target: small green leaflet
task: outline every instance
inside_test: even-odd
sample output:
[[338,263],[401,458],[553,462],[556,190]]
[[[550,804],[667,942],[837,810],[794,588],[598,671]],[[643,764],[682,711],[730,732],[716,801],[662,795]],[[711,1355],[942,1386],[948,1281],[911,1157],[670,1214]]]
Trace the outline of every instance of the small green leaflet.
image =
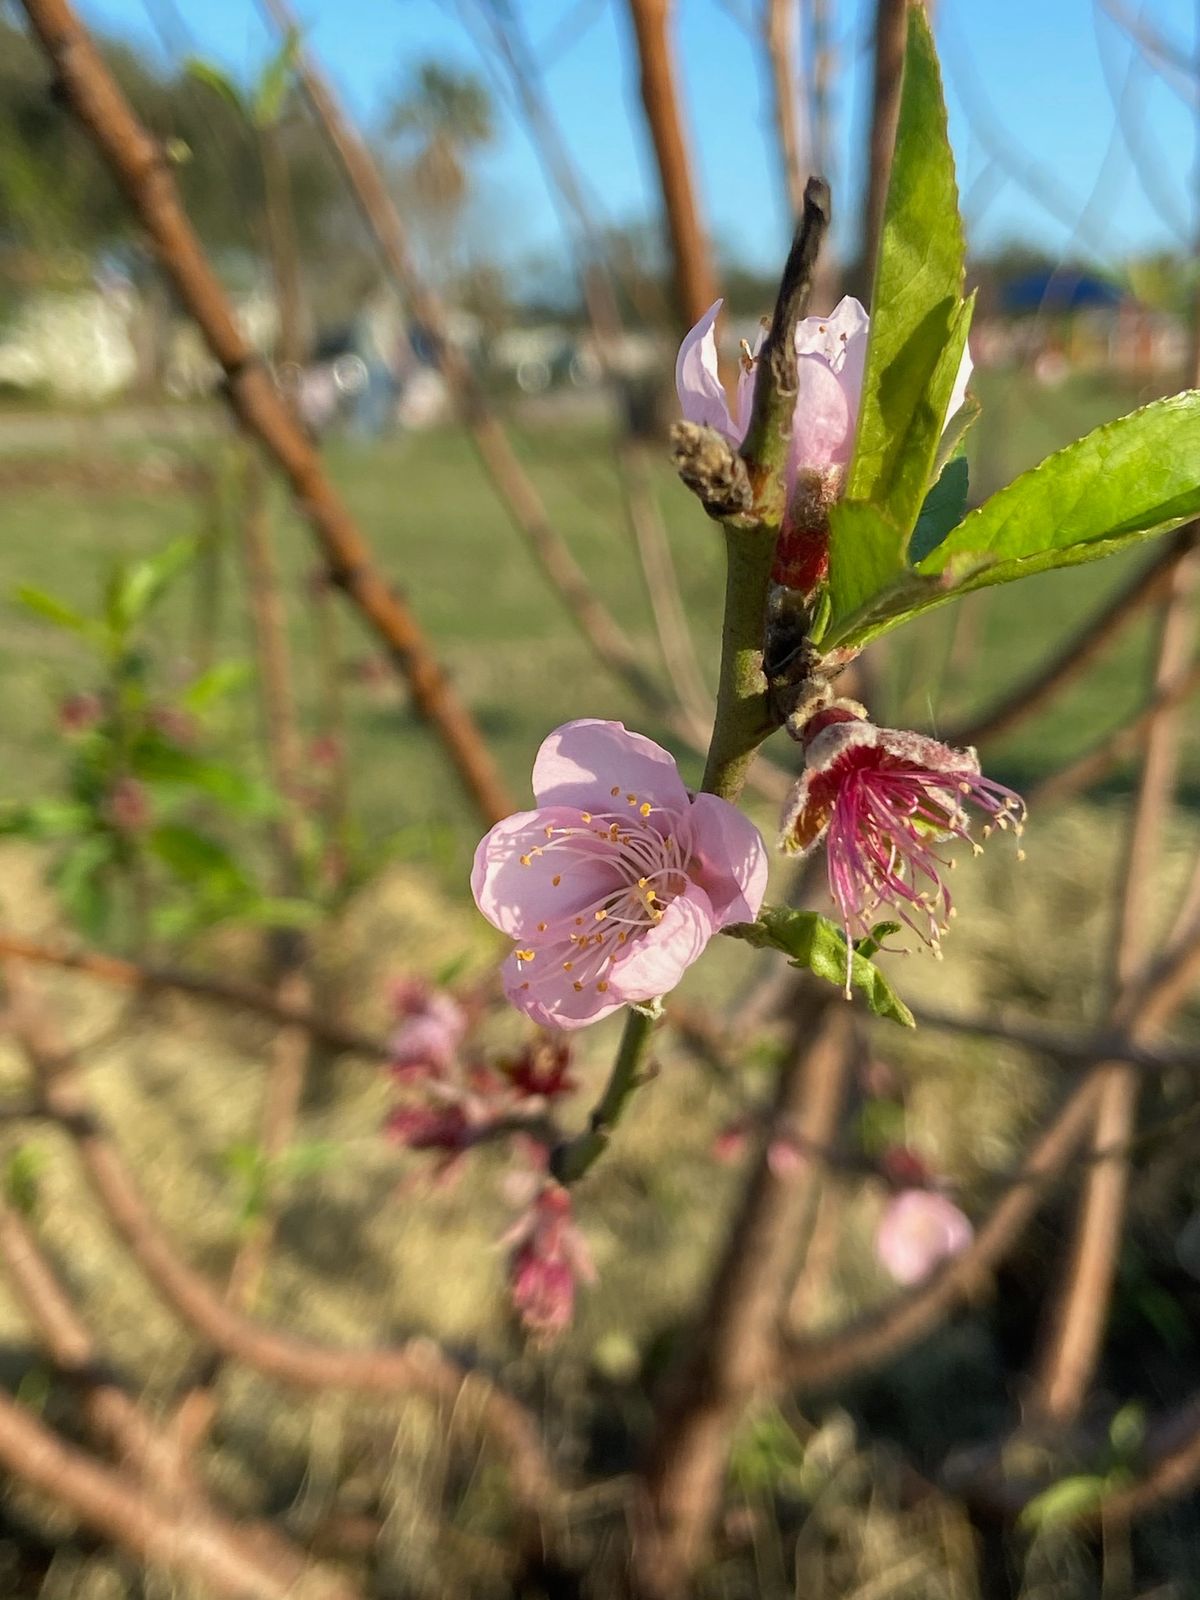
[[1173,529],[1200,514],[1200,391],[1191,390],[1157,402],[1101,427],[1043,461],[971,512],[913,567],[825,635],[822,646],[860,645],[922,612],[972,590],[1061,567],[1098,559],[1137,541]]
[[905,569],[905,552],[929,485],[968,331],[972,305],[962,301],[964,245],[942,87],[933,40],[923,8],[909,10],[907,45],[895,152],[885,210],[856,443],[844,497],[832,512],[830,590],[834,626],[853,614]]
[[[816,976],[842,989],[846,981],[848,952],[844,934],[838,926],[818,913],[783,907],[764,907],[755,923],[736,924],[724,929],[725,933],[760,948],[775,948],[788,956],[793,966],[811,971]],[[861,992],[873,1014],[911,1028],[916,1025],[913,1015],[869,957],[856,948],[849,953],[850,985]],[[892,927],[881,924],[866,943],[877,949],[877,936],[885,938]]]

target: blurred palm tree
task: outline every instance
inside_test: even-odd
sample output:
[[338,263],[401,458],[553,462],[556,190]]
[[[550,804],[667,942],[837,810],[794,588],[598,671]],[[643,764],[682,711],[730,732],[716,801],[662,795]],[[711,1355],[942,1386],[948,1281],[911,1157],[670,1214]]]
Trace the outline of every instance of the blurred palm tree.
[[407,86],[391,106],[384,128],[400,159],[408,204],[416,206],[443,249],[456,231],[470,194],[470,163],[474,154],[493,141],[496,132],[492,99],[486,86],[478,77],[431,60],[416,65]]

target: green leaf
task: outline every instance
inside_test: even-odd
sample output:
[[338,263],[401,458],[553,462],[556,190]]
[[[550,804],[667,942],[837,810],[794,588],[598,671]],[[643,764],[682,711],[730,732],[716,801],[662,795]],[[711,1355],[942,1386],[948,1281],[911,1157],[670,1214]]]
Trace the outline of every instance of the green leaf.
[[106,931],[114,907],[105,877],[114,858],[115,842],[108,833],[85,837],[59,861],[50,876],[58,895],[71,918],[91,941],[100,943]]
[[842,929],[818,913],[783,907],[764,907],[755,923],[734,924],[723,931],[760,948],[775,948],[788,956],[793,966],[812,971],[814,975],[842,988],[847,984],[861,992],[873,1014],[912,1028],[916,1024],[911,1012],[871,960],[847,945]]
[[895,921],[884,921],[874,926],[869,936],[854,941],[854,948],[860,954],[869,959],[882,947],[886,939],[902,932],[902,925]]
[[253,678],[253,668],[249,662],[238,660],[218,663],[196,678],[179,697],[181,705],[189,711],[197,713],[206,709],[216,701],[242,689]]
[[280,49],[264,68],[255,91],[252,114],[255,125],[260,129],[271,128],[279,119],[286,96],[292,82],[300,46],[300,35],[298,29],[290,28]]
[[30,1217],[35,1213],[39,1196],[39,1178],[46,1165],[46,1153],[33,1144],[21,1144],[9,1157],[5,1173],[5,1191],[10,1204],[23,1216]]
[[968,331],[972,305],[961,300],[965,249],[940,75],[930,27],[922,6],[909,9],[907,44],[895,151],[885,207],[854,456],[849,467],[845,496],[832,512],[830,588],[834,626],[859,609],[904,570],[907,545],[929,485]]
[[22,584],[17,587],[13,595],[14,600],[34,614],[58,627],[96,641],[99,635],[97,624],[54,595],[33,586]]
[[1109,1428],[1109,1442],[1118,1461],[1127,1462],[1138,1455],[1145,1441],[1146,1427],[1145,1407],[1137,1402],[1129,1402],[1118,1410],[1111,1420]]
[[831,629],[822,646],[859,645],[926,610],[970,591],[1052,569],[1099,559],[1140,540],[1176,528],[1200,514],[1200,391],[1185,391],[1102,426],[1026,472],[966,516],[933,551],[853,616]]
[[90,830],[95,820],[94,809],[88,806],[70,801],[45,800],[0,811],[0,836],[18,836],[38,840],[46,840],[68,837]]
[[909,561],[919,561],[932,552],[961,521],[967,509],[969,482],[968,464],[964,456],[958,455],[948,462],[940,477],[926,496],[909,546]]
[[226,897],[233,892],[244,891],[248,886],[244,872],[226,847],[219,841],[186,825],[177,823],[161,823],[150,832],[146,841],[148,850],[180,880],[205,891],[213,897]]
[[186,75],[196,82],[204,85],[225,100],[243,119],[250,120],[246,104],[241,92],[230,77],[216,64],[200,58],[192,57],[184,61],[183,70]]
[[196,551],[196,541],[190,537],[172,541],[152,557],[137,561],[117,571],[109,585],[107,608],[109,624],[115,634],[123,636],[138,622],[167,589],[176,576],[193,561]]
[[171,745],[154,735],[139,740],[132,753],[130,763],[134,775],[151,785],[176,786],[192,789],[210,795],[233,810],[255,814],[269,814],[275,807],[275,801],[269,789],[230,768]]
[[1097,1475],[1075,1475],[1060,1480],[1030,1500],[1020,1512],[1019,1525],[1027,1531],[1038,1531],[1070,1521],[1095,1509],[1102,1502],[1108,1486],[1104,1478]]

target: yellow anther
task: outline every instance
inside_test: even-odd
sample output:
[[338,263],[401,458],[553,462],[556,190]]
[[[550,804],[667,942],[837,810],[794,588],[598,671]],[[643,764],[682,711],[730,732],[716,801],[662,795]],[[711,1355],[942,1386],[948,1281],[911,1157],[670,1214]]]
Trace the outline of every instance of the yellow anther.
[[1018,862],[1023,862],[1026,858],[1026,853],[1024,849],[1019,849],[1016,854],[1016,858]]
[[644,817],[648,817],[653,809],[649,801],[643,802],[639,808],[640,814]]
[[557,874],[552,877],[552,886],[556,887],[560,885],[561,881],[561,874]]
[[538,932],[545,932],[548,928],[548,924],[544,921],[540,921],[537,925]]
[[609,985],[607,981],[601,980],[603,981],[598,982],[596,986],[598,992],[603,993],[607,992]]
[[637,797],[635,793],[631,792],[626,792],[626,798],[628,803],[632,805],[637,803]]
[[592,817],[591,813],[585,811],[581,813],[581,821],[586,824],[592,822]]
[[584,987],[583,983],[575,979],[572,986],[574,991],[578,993],[582,991]]
[[520,864],[524,867],[529,867],[532,863],[532,857],[528,854],[524,854],[519,857]]
[[644,890],[648,884],[648,879],[642,876],[637,883],[637,887]]
[[598,922],[606,919],[608,913],[604,908],[597,910],[594,914],[594,919]]
[[534,958],[535,953],[533,949],[516,950],[516,959],[520,962],[531,962]]
[[567,960],[562,965],[562,970],[570,972],[573,968],[574,962]]
[[624,944],[627,940],[629,935],[623,931],[618,933],[617,940],[618,944]]

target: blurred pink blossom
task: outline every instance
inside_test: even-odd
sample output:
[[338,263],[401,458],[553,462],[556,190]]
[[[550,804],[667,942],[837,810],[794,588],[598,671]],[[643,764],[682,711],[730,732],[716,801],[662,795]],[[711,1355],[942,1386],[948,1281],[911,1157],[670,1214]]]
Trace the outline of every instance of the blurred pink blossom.
[[419,979],[402,979],[393,987],[392,1002],[399,1021],[389,1040],[392,1072],[402,1080],[420,1079],[423,1075],[442,1075],[455,1060],[467,1030],[467,1017],[461,1006],[450,994]]
[[151,817],[150,797],[144,785],[133,777],[123,776],[115,781],[108,793],[104,805],[105,815],[112,826],[121,832],[130,834],[143,831],[149,824]]
[[103,700],[94,692],[82,691],[67,695],[59,704],[57,716],[58,726],[64,733],[77,734],[87,732],[102,719],[104,711]]
[[765,891],[768,860],[758,830],[733,806],[713,795],[688,793],[671,756],[657,744],[615,722],[586,719],[561,726],[544,741],[535,762],[532,781],[538,808],[506,818],[485,836],[476,852],[471,886],[480,912],[517,943],[505,967],[505,989],[512,1003],[543,1026],[570,1029],[588,1025],[625,1004],[649,1000],[672,989],[718,929],[730,923],[755,919]]
[[875,1253],[881,1264],[896,1282],[908,1286],[922,1282],[944,1261],[960,1253],[970,1245],[974,1234],[971,1223],[960,1209],[942,1194],[923,1188],[905,1189],[887,1201],[875,1235]]
[[508,1281],[513,1304],[527,1332],[540,1342],[549,1342],[566,1330],[572,1320],[578,1284],[595,1282],[595,1269],[583,1235],[572,1220],[572,1202],[568,1190],[551,1181],[544,1186],[528,1209],[502,1241],[512,1247],[508,1268]]

